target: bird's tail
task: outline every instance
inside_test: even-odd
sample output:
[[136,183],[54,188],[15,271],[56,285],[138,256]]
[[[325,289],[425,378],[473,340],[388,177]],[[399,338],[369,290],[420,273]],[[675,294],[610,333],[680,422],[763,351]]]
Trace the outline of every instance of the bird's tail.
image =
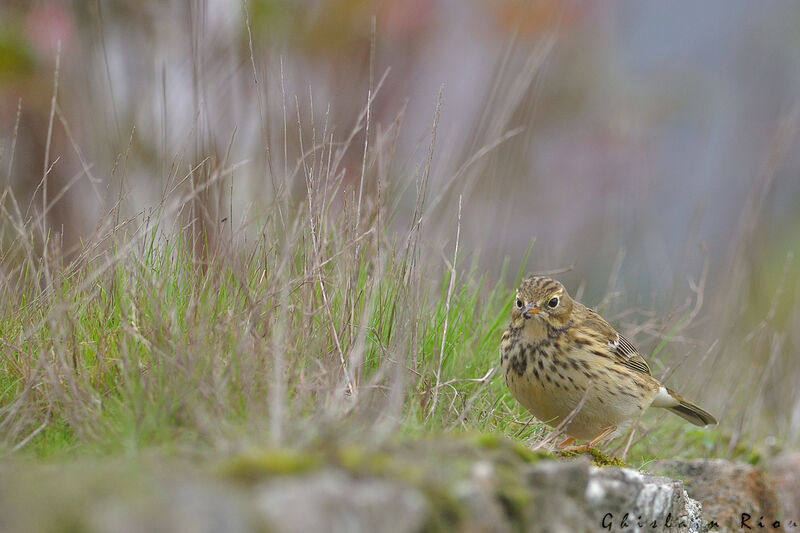
[[712,415],[703,409],[682,397],[670,389],[666,389],[668,393],[674,400],[678,402],[677,405],[663,406],[675,414],[697,426],[716,425],[717,421]]

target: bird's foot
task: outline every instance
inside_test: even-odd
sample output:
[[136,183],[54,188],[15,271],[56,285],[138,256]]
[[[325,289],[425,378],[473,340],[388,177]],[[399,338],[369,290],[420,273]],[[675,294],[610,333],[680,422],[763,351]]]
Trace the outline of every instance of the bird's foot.
[[591,440],[584,444],[579,445],[567,446],[575,441],[574,437],[569,437],[559,444],[558,446],[561,452],[585,452],[594,447],[603,440],[617,430],[617,426],[612,426],[603,430],[601,433]]

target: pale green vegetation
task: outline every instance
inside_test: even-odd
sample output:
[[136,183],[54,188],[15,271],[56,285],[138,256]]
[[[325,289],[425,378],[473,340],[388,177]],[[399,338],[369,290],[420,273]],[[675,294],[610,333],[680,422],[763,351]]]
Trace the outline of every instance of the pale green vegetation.
[[[330,197],[320,198],[309,184],[307,202],[284,201],[270,206],[262,220],[232,233],[223,226],[214,236],[214,250],[206,232],[168,229],[166,210],[138,215],[89,241],[69,264],[52,242],[36,253],[37,226],[8,214],[5,261],[0,334],[3,343],[0,376],[2,449],[41,457],[92,454],[185,453],[207,455],[256,447],[316,449],[351,445],[374,447],[399,439],[460,432],[505,435],[537,450],[549,429],[533,421],[509,394],[497,369],[499,337],[507,321],[513,289],[526,269],[524,264],[491,280],[476,267],[441,268],[441,257],[432,261],[420,243],[420,224],[395,234],[380,223],[387,217],[379,198],[363,198],[371,213],[357,220],[351,207],[333,209]],[[636,441],[627,459],[639,462],[655,455],[729,455],[753,459],[747,448],[729,448],[725,430],[700,431],[667,416],[653,429],[654,415],[648,415],[646,438]],[[418,211],[425,200],[424,183],[416,202]],[[627,444],[621,438],[616,453]]]
[[[482,103],[473,116],[443,114],[450,93],[412,104],[431,108],[424,131],[413,130],[400,139],[404,123],[413,112],[404,99],[419,71],[402,69],[427,41],[413,45],[367,30],[373,16],[354,17],[359,39],[349,47],[334,49],[335,62],[299,57],[307,45],[325,56],[329,41],[349,34],[303,3],[286,3],[284,16],[271,15],[272,2],[244,2],[253,12],[235,18],[228,41],[206,17],[204,2],[177,6],[164,35],[150,36],[155,18],[167,4],[132,17],[128,5],[76,16],[75,39],[92,30],[85,42],[64,46],[62,72],[46,61],[34,65],[15,45],[17,33],[0,30],[0,63],[8,63],[25,97],[4,108],[0,149],[0,455],[61,459],[69,455],[216,457],[251,449],[282,450],[289,467],[307,468],[321,448],[374,450],[397,441],[466,434],[486,443],[503,436],[536,454],[558,441],[511,398],[498,369],[498,342],[507,322],[514,289],[539,251],[534,239],[563,239],[551,257],[577,257],[567,289],[602,314],[641,349],[657,377],[711,412],[722,422],[718,428],[698,429],[665,412],[647,413],[631,438],[626,434],[605,450],[639,466],[654,457],[730,456],[750,461],[799,441],[800,436],[800,273],[791,250],[797,250],[797,213],[776,218],[780,236],[770,234],[767,199],[793,142],[797,112],[767,129],[775,134],[762,170],[747,180],[746,205],[725,206],[741,223],[715,242],[712,252],[691,245],[687,234],[681,259],[668,258],[658,239],[681,241],[681,233],[648,217],[648,210],[669,208],[653,176],[581,178],[581,168],[626,166],[641,158],[643,175],[683,152],[650,159],[646,146],[662,134],[660,120],[684,124],[664,110],[679,105],[671,93],[663,102],[648,92],[627,95],[632,80],[594,80],[607,66],[586,51],[598,47],[584,37],[563,48],[550,33],[516,37],[518,28],[484,46],[494,50],[483,74],[492,81],[473,88]],[[628,238],[650,265],[638,264],[618,277]],[[397,74],[385,69],[376,42],[400,51]],[[275,36],[259,19],[286,30],[295,40],[284,48],[264,44]],[[697,196],[697,213],[714,201],[704,186],[671,194]],[[288,30],[294,9],[313,11],[312,24]],[[728,155],[711,152],[692,164],[713,170]],[[552,136],[563,136],[549,160],[535,151]],[[95,231],[64,227],[77,211]],[[331,76],[315,94],[307,72]],[[475,250],[489,240],[500,253],[488,259]],[[725,110],[707,119],[692,99],[691,115],[716,124]],[[454,137],[436,139],[447,119]],[[120,68],[104,54],[115,44]],[[577,168],[552,163],[575,156]],[[346,93],[352,75],[360,93]],[[689,200],[675,217],[689,217]],[[631,104],[653,98],[653,108]]]

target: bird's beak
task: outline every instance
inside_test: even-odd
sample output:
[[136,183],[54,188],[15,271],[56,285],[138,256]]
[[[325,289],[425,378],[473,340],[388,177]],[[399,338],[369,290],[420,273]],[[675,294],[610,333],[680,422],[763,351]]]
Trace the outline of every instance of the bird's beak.
[[526,306],[523,311],[523,316],[527,319],[531,317],[531,316],[539,313],[541,309],[537,306],[536,305],[531,303],[531,304],[526,305]]

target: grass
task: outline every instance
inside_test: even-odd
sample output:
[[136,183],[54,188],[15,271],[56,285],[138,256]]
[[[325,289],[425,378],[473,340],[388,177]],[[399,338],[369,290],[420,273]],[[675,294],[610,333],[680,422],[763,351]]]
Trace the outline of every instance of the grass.
[[[499,338],[507,322],[513,290],[525,272],[532,243],[521,263],[486,272],[479,256],[458,249],[462,217],[459,189],[473,191],[478,181],[504,165],[499,150],[520,131],[512,119],[536,90],[537,73],[553,42],[546,40],[514,78],[502,66],[475,133],[440,157],[436,138],[443,98],[440,92],[431,123],[411,160],[396,161],[398,131],[404,119],[404,108],[387,124],[370,124],[370,112],[385,77],[375,84],[352,130],[343,134],[314,113],[312,90],[308,110],[285,94],[282,62],[279,103],[274,86],[264,104],[258,99],[259,145],[248,161],[230,162],[237,123],[226,150],[212,147],[209,116],[198,100],[195,127],[177,153],[138,153],[135,141],[116,154],[100,154],[113,163],[107,175],[95,178],[77,148],[54,88],[49,120],[55,139],[67,137],[91,182],[120,184],[116,202],[103,199],[95,230],[72,247],[46,222],[62,191],[47,189],[49,170],[44,171],[38,189],[22,201],[8,184],[0,199],[0,453],[57,459],[73,455],[136,455],[154,450],[167,454],[212,455],[257,447],[302,449],[325,443],[378,447],[388,441],[458,433],[503,435],[536,449],[548,429],[533,421],[511,396],[497,371]],[[696,358],[689,367],[714,376],[721,427],[699,431],[668,415],[647,414],[632,441],[627,460],[639,465],[654,457],[726,456],[756,461],[767,448],[764,427],[791,445],[800,433],[780,402],[799,403],[785,346],[792,346],[791,318],[799,309],[791,295],[798,278],[783,249],[765,250],[769,263],[756,268],[747,261],[761,251],[743,238],[730,259],[730,273],[712,272],[714,287],[706,287],[707,266],[692,288],[691,300],[677,303],[680,289],[644,310],[616,314],[612,282],[599,307],[626,334],[634,330],[658,377],[679,368],[683,352]],[[156,204],[139,210],[125,181],[129,162],[138,156],[162,193]],[[756,203],[741,235],[756,235],[760,204]],[[765,172],[752,197],[761,199],[772,174]],[[751,307],[744,280],[749,274],[755,279]],[[452,174],[441,171],[436,156],[451,160]],[[588,233],[571,247],[585,246],[597,233]],[[678,391],[693,397],[679,382],[667,381]],[[782,376],[775,376],[778,361],[788,364]],[[55,149],[43,166],[56,165]],[[250,46],[253,76],[260,77]],[[439,189],[428,185],[437,170]],[[611,448],[627,448],[624,437]]]
[[[126,217],[126,192],[77,249],[67,249],[30,208],[23,209],[10,187],[2,197],[3,245],[0,266],[7,282],[1,286],[0,447],[5,453],[28,453],[42,458],[67,454],[135,454],[154,448],[170,453],[211,453],[257,445],[301,447],[320,440],[379,444],[396,436],[476,429],[510,431],[520,412],[496,374],[498,340],[509,308],[508,293],[524,272],[490,281],[475,264],[464,270],[454,247],[453,264],[444,268],[425,245],[425,205],[441,101],[439,97],[426,156],[416,172],[417,196],[404,203],[406,178],[390,175],[391,165],[378,165],[394,152],[394,146],[365,144],[358,189],[342,185],[347,175],[340,165],[358,131],[370,131],[367,108],[353,133],[340,142],[327,129],[289,174],[273,180],[273,197],[258,205],[260,214],[244,213],[235,226],[232,199],[236,166],[199,156],[182,177],[172,167],[157,207]],[[306,185],[302,195],[295,192],[297,182]],[[229,211],[219,208],[231,199]]]
[[[16,282],[7,284],[0,333],[4,344],[0,384],[3,392],[2,429],[4,451],[56,458],[74,454],[127,455],[155,449],[165,453],[211,454],[254,446],[307,447],[318,441],[379,445],[388,439],[413,438],[451,432],[481,432],[505,435],[534,445],[547,429],[530,418],[511,396],[496,368],[499,338],[509,314],[511,293],[526,267],[491,282],[474,266],[465,271],[446,268],[428,276],[429,266],[410,266],[408,248],[394,247],[384,228],[369,227],[369,239],[348,238],[337,231],[352,225],[346,220],[332,220],[314,248],[310,226],[299,224],[290,242],[274,217],[263,225],[260,239],[248,246],[233,248],[201,262],[193,254],[189,238],[153,230],[103,251],[102,260],[76,261],[60,270],[49,267],[50,284],[27,269],[17,271]],[[752,458],[755,452],[746,448],[725,451],[725,439],[719,432],[692,430],[676,420],[663,419],[656,430],[634,446],[630,456],[634,463],[645,462],[666,447],[683,456],[724,454]],[[448,289],[455,271],[452,294]]]
[[[6,343],[3,372],[5,445],[47,457],[77,446],[102,453],[128,452],[151,446],[215,446],[218,440],[243,435],[268,442],[298,438],[295,433],[322,434],[326,425],[363,419],[404,428],[411,433],[472,424],[477,418],[490,420],[507,399],[498,379],[482,380],[496,364],[497,342],[508,306],[505,285],[498,284],[480,296],[486,282],[469,273],[453,293],[448,307],[436,287],[448,285],[449,272],[443,272],[441,281],[428,281],[420,275],[410,287],[399,282],[400,263],[367,260],[373,251],[364,247],[359,258],[333,261],[321,269],[323,284],[308,278],[308,249],[303,249],[279,271],[277,255],[265,240],[243,253],[198,269],[183,241],[165,242],[154,244],[146,240],[140,250],[131,249],[98,277],[95,264],[87,264],[56,279],[54,285],[35,296],[28,286],[2,317],[2,337]],[[434,408],[431,403],[445,316],[449,322],[442,358],[440,403]],[[274,397],[277,354],[285,360],[280,376],[283,397]],[[275,272],[289,282],[281,287],[268,273]],[[290,419],[308,419],[310,427],[286,422]],[[416,293],[420,299],[413,307],[404,303]],[[355,385],[353,395],[347,390],[348,374]],[[401,396],[394,399],[392,388],[401,388]],[[381,268],[385,276],[373,276]]]
[[[122,202],[71,257],[31,219],[13,215],[14,196],[5,195],[6,226],[16,230],[5,238],[3,304],[0,310],[0,430],[2,451],[55,459],[73,455],[134,455],[154,450],[168,454],[212,455],[254,447],[305,448],[325,443],[379,447],[388,441],[462,432],[503,435],[538,449],[549,428],[535,422],[510,395],[498,370],[498,343],[509,314],[513,289],[524,274],[533,243],[517,270],[505,266],[495,280],[482,272],[476,257],[468,267],[458,255],[459,216],[451,259],[433,258],[423,243],[423,225],[407,222],[419,219],[427,192],[423,178],[409,218],[389,208],[388,181],[363,198],[364,212],[339,205],[341,181],[326,182],[335,168],[304,168],[305,199],[283,193],[258,217],[245,217],[238,227],[185,216],[191,209],[210,211],[215,197],[198,206],[199,190],[172,188],[175,199],[165,196],[157,210],[139,213],[119,223]],[[661,456],[729,456],[756,462],[762,453],[728,430],[699,431],[669,417],[648,415],[626,456],[633,465]],[[651,322],[651,327],[665,332],[652,352],[658,370],[674,338],[692,321],[694,309],[690,305],[674,310],[672,324]],[[629,445],[624,437],[611,447],[618,453]],[[329,143],[327,164],[336,159]]]

